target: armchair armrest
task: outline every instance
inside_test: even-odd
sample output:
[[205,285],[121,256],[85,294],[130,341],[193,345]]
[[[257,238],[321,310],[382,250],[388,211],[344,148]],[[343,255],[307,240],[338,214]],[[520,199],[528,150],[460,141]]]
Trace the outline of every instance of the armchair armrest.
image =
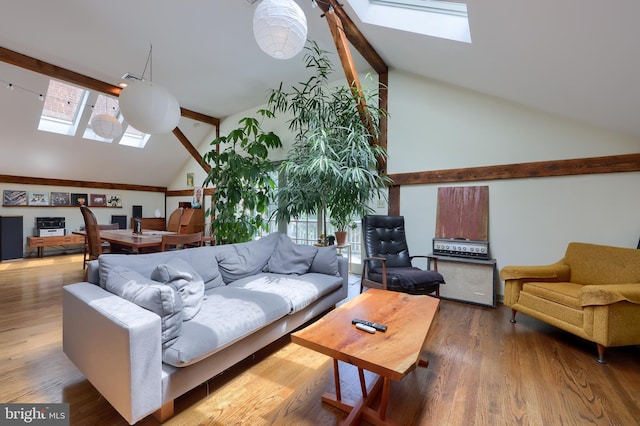
[[607,305],[623,301],[627,301],[636,304],[640,304],[640,283],[631,283],[627,284],[615,284],[593,285],[585,285],[580,291],[579,297],[581,306],[600,305]]
[[552,264],[541,266],[506,266],[501,269],[500,274],[501,279],[506,280],[524,280],[529,279],[534,280],[565,281],[569,281],[570,275],[570,269],[569,265],[565,263],[564,259]]
[[511,306],[518,302],[520,292],[524,283],[530,281],[561,282],[569,281],[570,277],[570,268],[563,259],[553,264],[540,266],[506,266],[501,269],[500,274],[500,278],[504,280],[504,305]]
[[365,281],[372,283],[368,278],[369,265],[369,261],[380,261],[382,265],[382,281],[381,285],[382,289],[386,290],[387,289],[386,258],[380,257],[366,257],[362,259],[363,268],[361,278],[361,289]]

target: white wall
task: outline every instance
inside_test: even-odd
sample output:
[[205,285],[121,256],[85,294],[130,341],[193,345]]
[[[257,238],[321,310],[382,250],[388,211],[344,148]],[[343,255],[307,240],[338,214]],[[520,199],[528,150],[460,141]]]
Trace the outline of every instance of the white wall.
[[[390,174],[445,169],[626,154],[640,152],[640,140],[565,119],[494,98],[398,71],[391,71],[389,75],[389,98],[388,169]],[[402,186],[400,209],[406,220],[410,249],[413,254],[429,254],[434,236],[438,186],[489,185],[490,210],[489,236],[492,257],[497,259],[499,268],[511,264],[549,264],[561,258],[569,241],[581,241],[630,247],[636,247],[640,234],[640,197],[636,195],[640,182],[640,172],[527,179],[503,180],[440,185]],[[285,117],[264,121],[263,129],[275,131],[283,140],[284,148],[272,154],[274,160],[283,159],[292,143]],[[169,189],[185,189],[186,172],[196,172],[196,185],[204,180],[205,174],[195,161],[190,161]],[[238,119],[255,114],[256,108],[225,118],[221,125],[221,136],[237,127]],[[207,142],[197,148],[203,154],[211,148]],[[386,208],[376,208],[376,214],[386,214]],[[498,294],[503,294],[502,283]]]
[[[390,73],[389,100],[388,169],[390,174],[456,168],[626,154],[640,152],[640,140],[592,127],[469,91],[427,80],[408,74],[394,71]],[[434,237],[438,186],[489,185],[489,238],[492,256],[498,260],[498,268],[511,264],[548,264],[562,258],[568,242],[580,241],[636,248],[640,234],[640,198],[637,194],[640,187],[640,172],[490,181],[440,185],[415,185],[401,187],[400,209],[409,230],[408,239],[411,254],[428,254]],[[502,283],[498,294],[503,294]]]
[[[46,192],[62,192],[96,194],[116,194],[120,196],[122,201],[122,208],[100,207],[91,208],[99,223],[111,223],[111,215],[126,215],[128,225],[132,216],[132,205],[143,205],[143,217],[154,217],[155,210],[159,209],[164,216],[165,212],[165,197],[163,192],[109,190],[92,188],[64,187],[41,185],[27,185],[3,183],[2,190],[18,190]],[[26,238],[34,235],[35,217],[64,217],[67,233],[78,230],[84,223],[79,207],[64,207],[42,206],[35,207],[25,206],[6,207],[0,206],[0,216],[23,216],[23,234],[25,246],[25,256],[36,253],[34,248],[31,253],[26,246]]]

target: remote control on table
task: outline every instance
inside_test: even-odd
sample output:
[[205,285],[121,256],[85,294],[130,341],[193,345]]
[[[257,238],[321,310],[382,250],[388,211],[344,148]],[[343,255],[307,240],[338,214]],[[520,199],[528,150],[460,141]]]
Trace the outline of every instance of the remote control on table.
[[386,332],[388,326],[380,324],[356,318],[352,320],[352,324],[363,324],[372,328],[378,331],[385,332]]
[[361,323],[355,323],[356,328],[367,332],[373,334],[376,332],[376,328],[375,330],[374,328]]

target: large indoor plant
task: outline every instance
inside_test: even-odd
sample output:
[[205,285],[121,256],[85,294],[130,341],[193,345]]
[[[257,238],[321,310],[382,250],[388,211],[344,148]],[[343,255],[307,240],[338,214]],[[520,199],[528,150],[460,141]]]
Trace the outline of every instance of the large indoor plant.
[[[329,77],[333,69],[326,52],[320,49],[313,41],[306,46],[305,66],[314,72],[306,82],[299,83],[287,92],[281,86],[271,92],[268,105],[273,112],[284,112],[290,116],[289,125],[295,136],[294,144],[280,168],[286,183],[279,188],[277,216],[279,220],[289,221],[302,215],[315,213],[328,215],[336,231],[344,231],[360,217],[372,210],[370,204],[374,199],[386,197],[385,188],[390,179],[380,174],[376,168],[379,160],[387,158],[385,150],[378,145],[370,143],[379,136],[379,119],[385,112],[376,106],[375,97],[370,91],[359,91],[347,86],[330,86]],[[367,104],[369,121],[364,121],[358,110],[358,104]],[[323,234],[327,234],[325,219]]]
[[[269,150],[282,147],[280,138],[272,132],[263,132],[257,118],[247,117],[239,120],[239,127],[233,130],[226,136],[220,136],[210,143],[214,147],[202,157],[211,167],[203,186],[211,185],[215,188],[211,207],[206,214],[211,216],[211,230],[217,244],[224,243],[236,243],[250,240],[261,230],[268,230],[268,208],[274,196],[275,184],[270,174],[275,168],[268,158]],[[271,118],[272,114],[269,110],[259,110],[257,114]]]

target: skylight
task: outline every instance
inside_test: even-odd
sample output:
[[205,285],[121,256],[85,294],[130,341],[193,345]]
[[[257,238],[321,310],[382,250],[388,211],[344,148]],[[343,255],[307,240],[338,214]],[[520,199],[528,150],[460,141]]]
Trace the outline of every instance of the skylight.
[[366,23],[420,34],[462,42],[471,43],[471,37],[466,4],[436,0],[349,0],[349,2],[361,20]]
[[38,127],[38,130],[51,132],[68,135],[75,135],[80,120],[82,108],[85,103],[89,93],[88,90],[83,89],[64,83],[53,80],[50,80],[46,96],[44,98],[44,103],[42,112]]
[[94,117],[103,114],[108,114],[113,116],[121,122],[123,121],[119,112],[119,108],[117,99],[106,96],[107,95],[99,94],[93,108],[82,138],[89,139],[110,143],[111,143],[113,139],[105,139],[95,133],[91,125],[91,122]]
[[[144,148],[151,135],[139,131],[125,122],[119,109],[118,99],[84,89],[65,83],[51,79],[48,88],[43,104],[43,108],[39,123],[38,130],[73,136],[80,130],[83,138],[109,143],[116,142],[122,145],[139,148]],[[91,126],[91,120],[94,116],[105,113],[114,116],[123,124],[123,136],[112,140],[103,138],[95,134]]]

